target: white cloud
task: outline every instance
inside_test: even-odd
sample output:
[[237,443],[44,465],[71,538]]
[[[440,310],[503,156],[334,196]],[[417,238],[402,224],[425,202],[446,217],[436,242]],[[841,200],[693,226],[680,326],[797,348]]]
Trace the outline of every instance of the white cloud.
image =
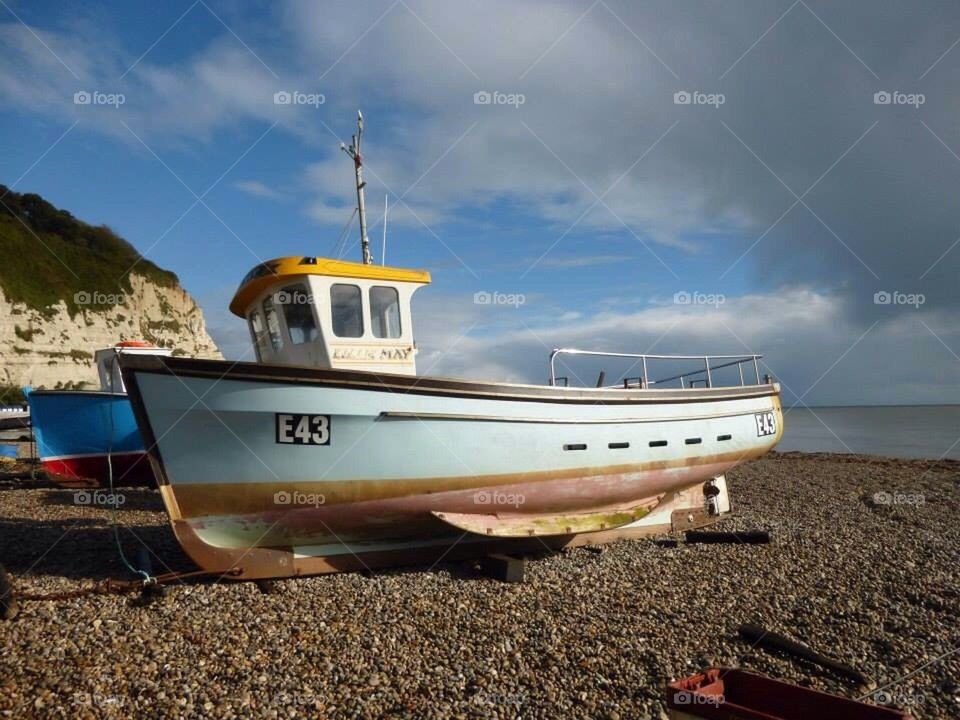
[[282,199],[285,196],[280,192],[270,187],[259,181],[253,180],[242,180],[232,183],[234,187],[247,194],[257,197],[276,200]]
[[[635,260],[635,257],[628,255],[604,254],[597,255],[587,255],[567,257],[563,257],[547,256],[539,263],[545,267],[568,268],[576,268],[593,266],[598,265],[613,264]],[[532,258],[528,261],[532,262],[538,258]]]
[[[444,296],[427,288],[414,295],[414,331],[419,348],[418,373],[508,382],[546,382],[548,353],[556,346],[619,352],[663,354],[763,354],[761,373],[770,373],[783,384],[784,402],[791,405],[801,397],[804,404],[875,404],[960,402],[960,361],[951,353],[960,351],[960,330],[949,312],[906,309],[875,325],[852,320],[844,297],[805,287],[786,287],[774,292],[731,297],[720,307],[656,305],[633,312],[584,312],[555,316],[552,308],[539,308],[531,301],[519,309],[474,305],[472,292]],[[223,288],[220,297],[204,297],[208,328],[227,358],[251,360],[249,334],[243,321],[230,315],[225,308],[230,289]],[[601,368],[607,371],[608,383],[616,382],[624,371],[633,378],[641,374],[632,361],[576,358],[559,363],[560,374],[569,376],[572,383],[592,384]],[[664,364],[650,363],[651,377],[661,376],[669,371]],[[737,376],[729,369],[726,382],[737,382]],[[754,375],[749,364],[744,370],[748,382]],[[682,368],[699,367],[695,361]]]
[[[135,59],[111,37],[33,29],[80,75],[82,85],[124,92],[128,101],[118,110],[77,109],[70,101],[79,84],[26,28],[12,21],[0,27],[9,53],[0,72],[0,94],[19,107],[88,120],[81,127],[133,141],[120,119],[151,143],[215,141],[218,132],[244,123],[277,124],[310,147],[307,190],[315,195],[304,211],[319,222],[338,225],[353,202],[336,140],[348,141],[356,106],[370,107],[365,152],[371,196],[405,195],[396,206],[396,223],[433,226],[469,208],[505,199],[548,222],[542,251],[576,221],[582,231],[631,231],[648,243],[692,251],[746,235],[742,250],[760,236],[795,200],[784,184],[800,193],[831,168],[807,202],[830,227],[823,227],[801,204],[748,256],[748,264],[800,253],[813,260],[806,272],[849,273],[874,281],[844,243],[878,275],[924,271],[946,246],[943,235],[960,221],[937,212],[914,213],[916,202],[951,204],[949,172],[930,173],[929,160],[904,142],[905,136],[952,162],[918,122],[905,128],[899,116],[876,116],[870,74],[811,14],[798,7],[721,82],[715,78],[747,49],[777,16],[742,6],[649,6],[612,2],[585,8],[580,3],[493,0],[453,6],[428,2],[374,3],[358,8],[291,0],[275,7],[270,22],[240,14],[230,24],[258,56],[267,56],[279,79],[228,31],[175,62],[161,63],[158,52],[147,54],[121,83],[118,79]],[[923,17],[891,15],[881,21],[843,26],[852,46],[886,47],[910,26],[923,38],[932,37]],[[950,98],[949,73],[933,73],[924,122],[938,130],[955,126],[956,107],[936,104],[937,91]],[[720,110],[674,105],[675,91],[721,89],[730,97]],[[275,106],[274,92],[293,89],[325,94],[320,107]],[[524,94],[522,107],[474,105],[477,90]],[[895,254],[909,216],[917,248],[906,264]],[[836,168],[830,166],[879,118],[873,134]],[[900,208],[899,226],[874,210]],[[843,176],[865,156],[870,158],[857,177]],[[891,162],[904,183],[884,183]],[[865,4],[848,9],[854,20],[871,13]],[[836,69],[826,81],[820,81],[822,62]],[[948,257],[939,270],[948,275],[958,259]],[[909,62],[924,55],[910,45]],[[908,71],[898,67],[890,82]]]
[[[644,112],[634,120],[633,140],[618,149],[614,163],[605,151],[623,90],[644,91],[645,83],[659,83],[660,69],[626,70],[618,56],[634,54],[637,41],[614,29],[605,13],[590,14],[552,55],[576,59],[564,72],[564,85],[541,65],[521,81],[520,76],[583,11],[579,7],[521,2],[463,6],[454,13],[432,5],[398,5],[319,82],[316,69],[330,67],[388,6],[371,7],[361,14],[352,9],[291,2],[280,13],[292,43],[279,60],[270,59],[283,78],[279,80],[229,33],[174,64],[162,64],[150,53],[119,81],[134,60],[108,41],[46,31],[42,36],[82,77],[78,84],[25,28],[12,22],[2,27],[15,55],[0,71],[0,89],[7,98],[33,110],[79,118],[87,129],[135,142],[120,120],[149,143],[213,141],[216,132],[245,122],[274,123],[316,146],[319,157],[307,170],[308,187],[317,194],[307,213],[322,223],[336,222],[343,206],[352,207],[350,182],[345,182],[344,159],[335,148],[337,138],[349,142],[350,124],[342,121],[363,98],[376,97],[410,113],[404,116],[370,114],[365,152],[370,194],[404,196],[396,205],[396,223],[433,226],[463,207],[511,197],[558,225],[569,225],[671,124]],[[621,228],[620,217],[648,240],[690,248],[682,234],[714,224],[706,214],[703,192],[686,183],[680,188],[660,171],[654,176],[625,177],[581,223],[586,228]],[[72,105],[73,92],[87,87],[125,93],[125,105],[110,111]],[[484,88],[527,93],[522,115],[511,108],[475,106],[472,93]],[[323,92],[329,101],[319,108],[274,105],[273,94],[282,89]],[[257,29],[246,26],[241,33],[256,45]]]
[[[881,323],[819,383],[815,393],[835,392],[837,398],[907,397],[906,387],[920,400],[945,400],[932,378],[955,384],[955,358],[917,321],[922,318],[956,351],[958,247],[925,273],[956,238],[960,212],[953,196],[960,165],[945,146],[958,147],[953,52],[921,82],[916,79],[950,46],[941,29],[956,19],[957,8],[942,8],[940,15],[893,9],[877,14],[872,3],[854,3],[822,17],[844,43],[801,5],[753,47],[782,11],[771,5],[600,3],[489,0],[475,3],[325,4],[292,0],[277,6],[272,19],[233,17],[230,24],[258,54],[266,48],[279,80],[227,31],[173,62],[150,53],[121,82],[120,77],[134,60],[114,37],[32,28],[79,77],[77,81],[27,29],[13,21],[0,25],[5,61],[0,67],[0,95],[10,107],[80,123],[77,130],[109,134],[137,146],[121,119],[151,144],[217,142],[231,129],[277,125],[304,155],[301,182],[310,198],[302,211],[320,223],[342,227],[355,204],[348,162],[336,145],[348,141],[358,105],[368,111],[364,151],[372,236],[385,192],[405,199],[391,204],[390,223],[433,228],[472,209],[508,205],[524,218],[524,254],[536,258],[576,222],[585,234],[632,232],[658,252],[695,252],[715,260],[718,277],[743,250],[748,252],[734,275],[761,290],[714,309],[660,305],[633,312],[615,308],[556,323],[565,307],[538,318],[536,302],[516,312],[530,330],[475,308],[424,308],[424,357],[449,372],[543,379],[545,344],[588,344],[611,348],[644,348],[666,332],[658,346],[683,351],[743,351],[743,343],[768,351],[776,372],[809,386],[878,318]],[[874,79],[850,47],[890,86],[924,91],[929,99],[922,113],[873,105]],[[872,304],[872,294],[883,289],[926,293],[927,305],[912,314]],[[728,101],[719,109],[674,105],[673,92],[694,88],[723,91]],[[128,101],[119,109],[75,106],[72,94],[81,89],[124,92]],[[274,92],[294,89],[325,94],[321,107],[274,105]],[[477,90],[524,94],[521,107],[474,105]],[[568,239],[560,240],[541,262],[544,267],[577,267]],[[653,284],[666,271],[648,262],[638,283]],[[450,340],[476,320],[479,327],[444,355]],[[581,268],[606,256],[581,257]],[[840,288],[831,294],[801,286]],[[734,70],[723,73],[749,48]]]
[[[845,297],[804,287],[788,287],[772,293],[728,298],[720,307],[659,305],[632,312],[598,312],[558,322],[549,311],[538,317],[535,310],[508,323],[490,317],[487,306],[474,307],[468,297],[427,298],[428,291],[417,296],[417,337],[422,349],[418,367],[432,366],[432,374],[510,381],[544,382],[549,351],[556,346],[619,352],[667,354],[764,354],[762,373],[770,372],[783,383],[785,402],[792,403],[800,396],[806,404],[838,403],[957,402],[960,398],[960,364],[923,325],[924,321],[947,344],[960,350],[960,329],[947,313],[907,309],[873,327],[850,318]],[[602,367],[611,383],[632,361],[608,360],[598,361],[577,358],[566,362],[567,373],[589,385]],[[753,371],[746,365],[748,379]]]

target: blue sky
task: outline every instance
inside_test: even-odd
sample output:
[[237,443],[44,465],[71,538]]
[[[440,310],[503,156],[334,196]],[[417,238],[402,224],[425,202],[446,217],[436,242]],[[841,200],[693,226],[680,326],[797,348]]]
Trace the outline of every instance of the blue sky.
[[[841,10],[823,2],[650,3],[522,2],[245,3],[233,2],[105,3],[95,6],[6,0],[0,11],[0,43],[7,59],[0,71],[0,182],[41,195],[88,222],[108,224],[154,262],[175,272],[204,308],[209,328],[228,356],[237,357],[247,344],[245,328],[225,310],[240,277],[257,261],[284,254],[329,254],[353,207],[351,163],[337,148],[352,133],[358,106],[364,110],[367,198],[377,259],[384,194],[390,195],[388,262],[431,269],[435,283],[418,294],[415,305],[421,372],[541,381],[548,347],[576,345],[636,352],[762,352],[792,399],[819,404],[959,401],[960,333],[956,323],[960,214],[954,199],[960,166],[955,80],[960,68],[960,11],[947,3],[850,4]],[[523,295],[521,306],[477,306],[472,298],[479,290]],[[277,105],[273,94],[284,91],[324,96],[321,104]],[[103,93],[106,104],[75,104],[75,92]],[[475,92],[499,92],[504,103],[475,104]],[[685,291],[704,303],[676,303]],[[893,303],[875,302],[877,293],[891,293]]]

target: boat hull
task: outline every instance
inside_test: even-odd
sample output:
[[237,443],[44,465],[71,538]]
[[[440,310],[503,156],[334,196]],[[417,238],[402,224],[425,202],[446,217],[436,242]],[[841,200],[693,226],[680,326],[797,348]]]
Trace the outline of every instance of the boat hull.
[[133,453],[99,454],[41,459],[40,464],[60,486],[72,488],[104,488],[110,486],[111,471],[114,478],[113,487],[137,487],[153,485],[153,472],[147,455],[143,451]]
[[69,487],[107,487],[110,483],[112,467],[113,486],[136,486],[153,484],[153,473],[126,394],[92,391],[55,391],[33,390],[27,396],[40,465],[50,473],[54,481]]
[[[201,566],[227,569],[236,561],[249,577],[298,573],[298,559],[355,555],[369,548],[401,551],[411,543],[470,543],[478,539],[557,538],[611,530],[634,523],[663,501],[768,451],[780,437],[782,421],[777,386],[689,391],[590,390],[487,384],[431,378],[168,358],[122,358],[124,380],[178,539]],[[758,435],[758,414],[772,415],[767,434]],[[290,430],[303,418],[323,420],[303,428],[299,438]]]

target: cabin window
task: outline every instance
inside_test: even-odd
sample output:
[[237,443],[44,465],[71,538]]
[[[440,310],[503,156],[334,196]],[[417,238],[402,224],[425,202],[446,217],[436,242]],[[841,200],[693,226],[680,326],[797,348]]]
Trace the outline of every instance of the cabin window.
[[304,284],[296,284],[284,288],[275,295],[276,301],[282,305],[285,319],[291,343],[297,345],[312,342],[318,339],[319,335],[313,312],[313,297]]
[[361,337],[364,331],[363,326],[363,321],[361,291],[358,286],[346,284],[333,284],[330,291],[331,297],[331,309],[334,334],[339,337]]
[[259,310],[254,309],[249,316],[249,323],[252,339],[258,360],[262,358],[264,354],[268,349],[266,330],[262,317]]
[[272,298],[268,296],[262,303],[268,333],[271,345],[274,351],[277,352],[281,350],[283,346],[283,340],[280,325],[279,318]]
[[370,309],[373,335],[377,338],[399,338],[401,334],[400,308],[397,288],[382,286],[375,286],[370,288],[369,294],[370,300]]

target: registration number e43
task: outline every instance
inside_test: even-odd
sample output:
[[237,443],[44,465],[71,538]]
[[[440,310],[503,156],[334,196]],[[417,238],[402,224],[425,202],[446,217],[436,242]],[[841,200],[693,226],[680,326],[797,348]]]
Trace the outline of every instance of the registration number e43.
[[776,433],[776,420],[774,411],[766,411],[768,412],[755,413],[755,419],[758,437],[772,435]]
[[329,415],[298,414],[286,414],[276,413],[276,442],[280,444],[319,445],[329,445],[331,437],[331,421]]

